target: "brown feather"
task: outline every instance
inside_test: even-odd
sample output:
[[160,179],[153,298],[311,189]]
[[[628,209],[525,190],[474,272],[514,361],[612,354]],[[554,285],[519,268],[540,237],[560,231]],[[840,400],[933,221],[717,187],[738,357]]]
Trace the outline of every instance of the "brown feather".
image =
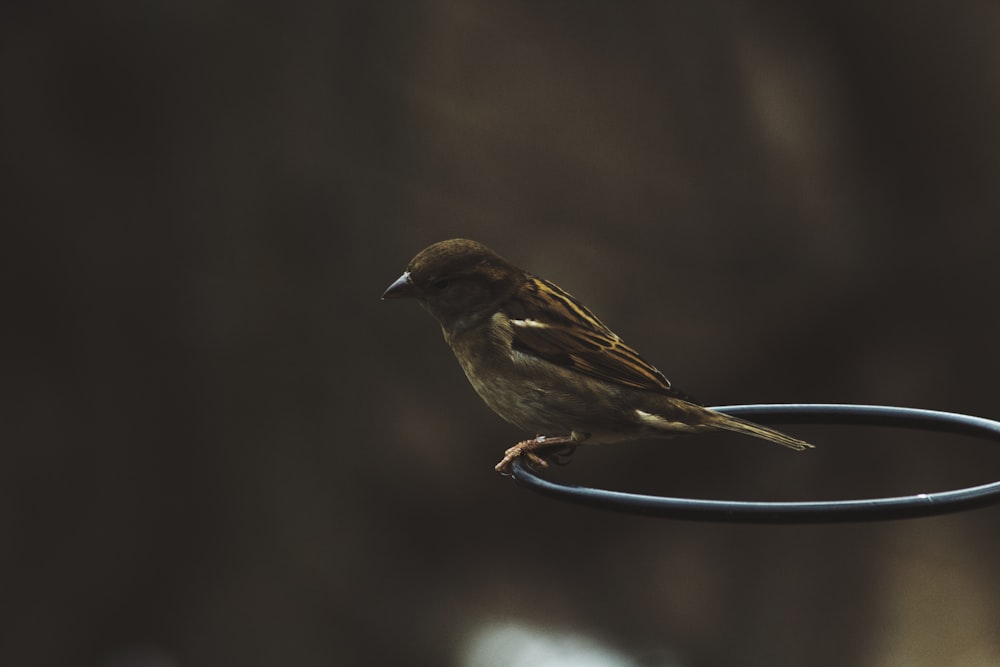
[[605,381],[680,398],[693,403],[698,402],[675,389],[666,377],[598,319],[590,310],[571,295],[550,282],[531,276],[519,290],[518,298],[505,303],[503,311],[510,319],[536,322],[536,326],[515,326],[513,332],[512,348],[521,352],[533,355],[574,371]]

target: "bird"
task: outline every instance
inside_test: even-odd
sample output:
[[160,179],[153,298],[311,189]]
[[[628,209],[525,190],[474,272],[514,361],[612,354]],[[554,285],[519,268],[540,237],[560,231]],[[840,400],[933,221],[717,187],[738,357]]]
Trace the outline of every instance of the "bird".
[[509,476],[512,462],[522,454],[534,465],[545,468],[547,461],[538,451],[556,446],[572,449],[581,444],[601,444],[627,440],[726,431],[752,436],[798,451],[814,448],[812,444],[773,429],[707,408],[679,389],[602,322],[590,309],[557,285],[512,264],[479,242],[466,239],[449,239],[432,244],[415,255],[402,274],[383,292],[382,299],[415,299],[438,322],[446,340],[475,391],[495,413],[520,429],[537,434],[508,448],[495,470]]

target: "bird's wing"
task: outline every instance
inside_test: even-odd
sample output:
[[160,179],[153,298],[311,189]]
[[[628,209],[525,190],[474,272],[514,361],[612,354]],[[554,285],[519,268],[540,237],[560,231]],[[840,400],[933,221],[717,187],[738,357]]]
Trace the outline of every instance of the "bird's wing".
[[602,380],[626,386],[663,393],[694,401],[673,388],[665,376],[610,330],[586,307],[569,294],[550,282],[532,276],[503,309],[510,321],[513,333],[512,346],[515,350],[541,358],[565,368]]

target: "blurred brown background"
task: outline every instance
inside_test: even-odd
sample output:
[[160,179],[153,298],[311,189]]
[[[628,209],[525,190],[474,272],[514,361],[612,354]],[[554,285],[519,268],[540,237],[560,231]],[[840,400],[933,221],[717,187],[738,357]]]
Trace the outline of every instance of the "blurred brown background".
[[[549,501],[494,475],[492,465],[521,434],[492,415],[473,394],[430,318],[412,303],[380,303],[379,294],[425,244],[455,236],[472,237],[576,294],[677,384],[710,404],[799,401],[874,403],[943,409],[997,418],[1000,187],[1000,7],[995,3],[841,3],[827,7],[789,2],[322,3],[111,2],[8,6],[0,31],[4,307],[0,487],[0,664],[189,667],[205,665],[679,665],[1000,665],[1000,508],[905,522],[826,526],[737,526],[640,519]],[[940,434],[812,426],[790,429],[820,445],[806,456],[733,436],[583,449],[560,475],[594,484],[699,497],[811,499],[941,490],[1000,478],[997,445]]]

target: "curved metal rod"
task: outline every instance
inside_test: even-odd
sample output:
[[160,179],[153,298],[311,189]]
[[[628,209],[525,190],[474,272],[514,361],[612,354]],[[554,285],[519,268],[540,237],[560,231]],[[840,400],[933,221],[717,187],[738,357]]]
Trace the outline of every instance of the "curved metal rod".
[[[922,517],[970,509],[1000,502],[1000,481],[961,489],[905,496],[848,500],[793,502],[759,502],[712,500],[655,496],[560,484],[541,478],[519,457],[513,462],[512,473],[517,482],[540,493],[580,504],[623,512],[669,518],[708,521],[755,523],[820,523],[881,520]],[[711,409],[743,417],[765,417],[768,423],[856,424],[900,427],[960,433],[1000,441],[1000,422],[956,413],[883,406],[832,404],[723,405]]]

